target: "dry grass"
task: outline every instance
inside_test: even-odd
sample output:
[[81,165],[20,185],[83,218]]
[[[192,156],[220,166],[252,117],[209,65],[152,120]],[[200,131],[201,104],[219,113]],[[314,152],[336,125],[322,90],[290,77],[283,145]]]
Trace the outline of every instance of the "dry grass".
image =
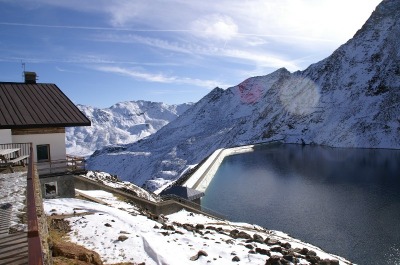
[[59,218],[52,217],[48,217],[47,220],[48,221],[49,235],[51,242],[61,242],[68,241],[68,234],[71,230],[69,223],[69,222],[63,219]]
[[[65,246],[65,253],[75,253],[80,252],[82,253],[86,252],[84,248],[76,244],[70,242],[68,234],[71,230],[69,222],[59,216],[52,216],[47,218],[49,230],[49,244],[53,252],[56,245],[60,248],[60,246]],[[58,256],[53,258],[53,265],[81,265],[96,264],[100,263],[93,263],[87,262],[73,258],[69,258],[65,256]]]

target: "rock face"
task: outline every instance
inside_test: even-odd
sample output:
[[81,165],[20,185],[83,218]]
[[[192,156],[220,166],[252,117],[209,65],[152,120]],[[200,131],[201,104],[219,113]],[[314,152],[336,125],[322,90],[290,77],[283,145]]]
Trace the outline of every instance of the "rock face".
[[288,143],[318,144],[339,147],[400,148],[400,48],[400,2],[396,0],[383,0],[362,28],[348,42],[337,49],[331,56],[309,67],[305,70],[292,73],[282,68],[268,75],[249,78],[238,85],[225,90],[216,88],[175,120],[162,128],[155,134],[139,142],[117,148],[105,148],[91,157],[88,162],[88,167],[119,175],[122,179],[127,180],[154,190],[178,178],[190,165],[197,164],[216,149],[244,144],[281,140]]
[[108,108],[100,109],[82,105],[78,105],[78,108],[91,120],[92,124],[90,127],[71,127],[66,129],[66,139],[67,153],[75,155],[90,155],[95,151],[109,145],[124,144],[135,142],[154,133],[167,124],[186,111],[192,104],[169,105],[162,103],[143,101],[130,101],[128,102],[120,102]]

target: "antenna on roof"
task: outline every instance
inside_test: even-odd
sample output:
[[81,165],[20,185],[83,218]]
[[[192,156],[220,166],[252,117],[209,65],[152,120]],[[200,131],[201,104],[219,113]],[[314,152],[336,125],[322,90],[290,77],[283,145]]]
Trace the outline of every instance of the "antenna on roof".
[[23,81],[28,84],[36,84],[37,79],[37,74],[35,72],[25,71],[26,70],[25,67],[26,65],[24,61],[23,63],[21,59],[21,63],[23,70],[22,77],[23,75]]
[[25,61],[24,63],[21,59],[21,65],[23,70],[22,75],[22,79],[24,82],[25,78],[25,65],[26,67]]

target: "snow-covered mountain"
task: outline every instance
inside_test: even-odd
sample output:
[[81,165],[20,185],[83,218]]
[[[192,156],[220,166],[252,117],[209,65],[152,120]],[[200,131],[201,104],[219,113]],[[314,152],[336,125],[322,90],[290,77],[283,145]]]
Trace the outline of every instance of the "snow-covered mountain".
[[251,77],[238,85],[225,90],[216,88],[175,120],[144,140],[117,148],[106,148],[94,154],[88,161],[89,168],[102,170],[118,175],[123,179],[140,185],[144,185],[153,190],[176,179],[189,166],[199,162],[218,148],[268,141],[277,139],[290,143],[311,143],[339,147],[400,148],[400,0],[384,0],[376,9],[363,27],[348,42],[337,49],[331,56],[309,67],[305,70],[292,73],[283,68],[265,76]]
[[152,134],[167,124],[186,111],[192,104],[169,105],[162,103],[143,101],[130,101],[128,102],[121,102],[114,105],[109,108],[100,109],[82,105],[78,105],[78,108],[91,120],[92,124],[90,127],[75,127],[67,128],[66,133],[66,145],[68,154],[85,156],[90,155],[96,150],[110,145],[125,144],[135,142]]

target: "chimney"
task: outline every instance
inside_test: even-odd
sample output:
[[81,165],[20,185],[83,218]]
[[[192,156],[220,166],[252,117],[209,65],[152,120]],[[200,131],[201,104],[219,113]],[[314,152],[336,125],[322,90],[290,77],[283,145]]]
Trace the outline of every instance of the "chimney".
[[30,72],[24,71],[25,83],[30,84],[36,84],[37,76],[35,72]]

